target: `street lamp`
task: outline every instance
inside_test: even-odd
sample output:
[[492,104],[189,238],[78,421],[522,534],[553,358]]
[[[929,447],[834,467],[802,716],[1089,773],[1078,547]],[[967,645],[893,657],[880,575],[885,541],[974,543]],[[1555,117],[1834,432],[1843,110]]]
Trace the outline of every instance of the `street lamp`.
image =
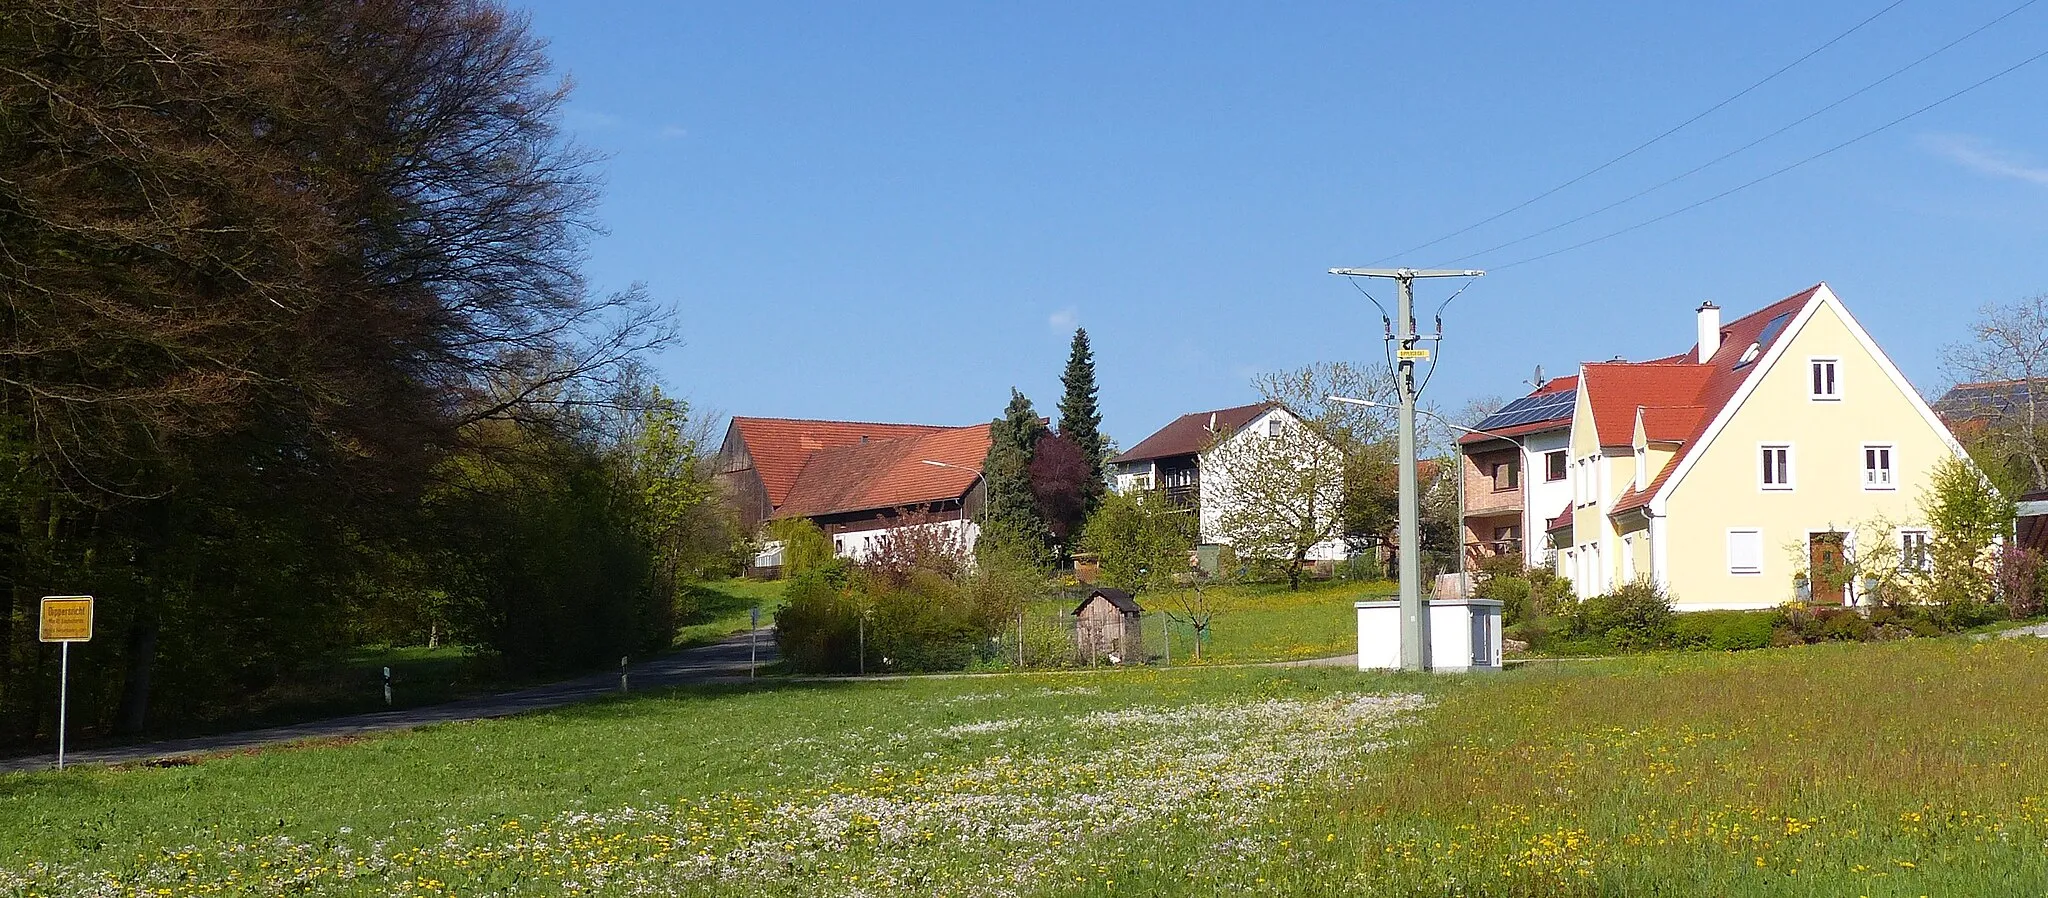
[[[989,509],[993,502],[993,484],[985,477],[980,469],[929,459],[924,459],[921,463],[932,466],[956,469],[973,473],[986,485],[990,492],[984,504],[983,515],[983,526],[986,527],[989,517]],[[964,500],[962,512],[964,513]]]

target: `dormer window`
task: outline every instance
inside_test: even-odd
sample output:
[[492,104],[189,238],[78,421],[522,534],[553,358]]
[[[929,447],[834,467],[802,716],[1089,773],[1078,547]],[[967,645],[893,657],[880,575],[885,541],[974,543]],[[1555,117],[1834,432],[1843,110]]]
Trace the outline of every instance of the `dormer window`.
[[1841,398],[1838,374],[1838,359],[1810,359],[1810,398],[1815,401],[1837,401]]

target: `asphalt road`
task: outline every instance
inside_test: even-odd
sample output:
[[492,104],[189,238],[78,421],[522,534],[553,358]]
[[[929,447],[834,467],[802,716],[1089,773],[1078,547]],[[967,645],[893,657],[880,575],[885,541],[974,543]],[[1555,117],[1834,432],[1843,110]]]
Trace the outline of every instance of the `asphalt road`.
[[[619,673],[606,672],[536,687],[412,709],[375,712],[285,726],[157,742],[67,752],[66,765],[130,763],[236,751],[287,742],[395,731],[436,724],[493,718],[565,706],[619,692]],[[638,689],[742,679],[748,674],[749,636],[745,633],[718,643],[679,651],[628,667],[628,688]],[[0,772],[21,772],[55,767],[55,753],[0,760]],[[757,630],[760,665],[777,661],[773,627]]]

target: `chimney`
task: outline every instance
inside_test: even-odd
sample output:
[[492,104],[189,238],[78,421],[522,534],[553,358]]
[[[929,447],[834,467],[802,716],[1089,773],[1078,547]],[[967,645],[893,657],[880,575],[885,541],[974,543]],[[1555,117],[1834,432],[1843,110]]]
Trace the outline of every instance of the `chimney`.
[[1704,364],[1711,360],[1719,348],[1721,335],[1721,319],[1719,307],[1710,301],[1706,301],[1697,310],[1698,354],[1697,362]]

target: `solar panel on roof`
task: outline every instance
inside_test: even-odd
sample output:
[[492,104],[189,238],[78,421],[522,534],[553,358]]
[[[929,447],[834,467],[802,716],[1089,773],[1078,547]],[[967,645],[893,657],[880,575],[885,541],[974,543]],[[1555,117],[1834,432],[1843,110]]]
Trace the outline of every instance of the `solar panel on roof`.
[[1481,430],[1496,430],[1565,417],[1569,415],[1576,402],[1576,390],[1568,390],[1517,399],[1484,419],[1474,428]]
[[1781,332],[1788,322],[1792,314],[1788,312],[1774,317],[1764,326],[1757,341],[1761,345],[1768,346],[1777,335]]

